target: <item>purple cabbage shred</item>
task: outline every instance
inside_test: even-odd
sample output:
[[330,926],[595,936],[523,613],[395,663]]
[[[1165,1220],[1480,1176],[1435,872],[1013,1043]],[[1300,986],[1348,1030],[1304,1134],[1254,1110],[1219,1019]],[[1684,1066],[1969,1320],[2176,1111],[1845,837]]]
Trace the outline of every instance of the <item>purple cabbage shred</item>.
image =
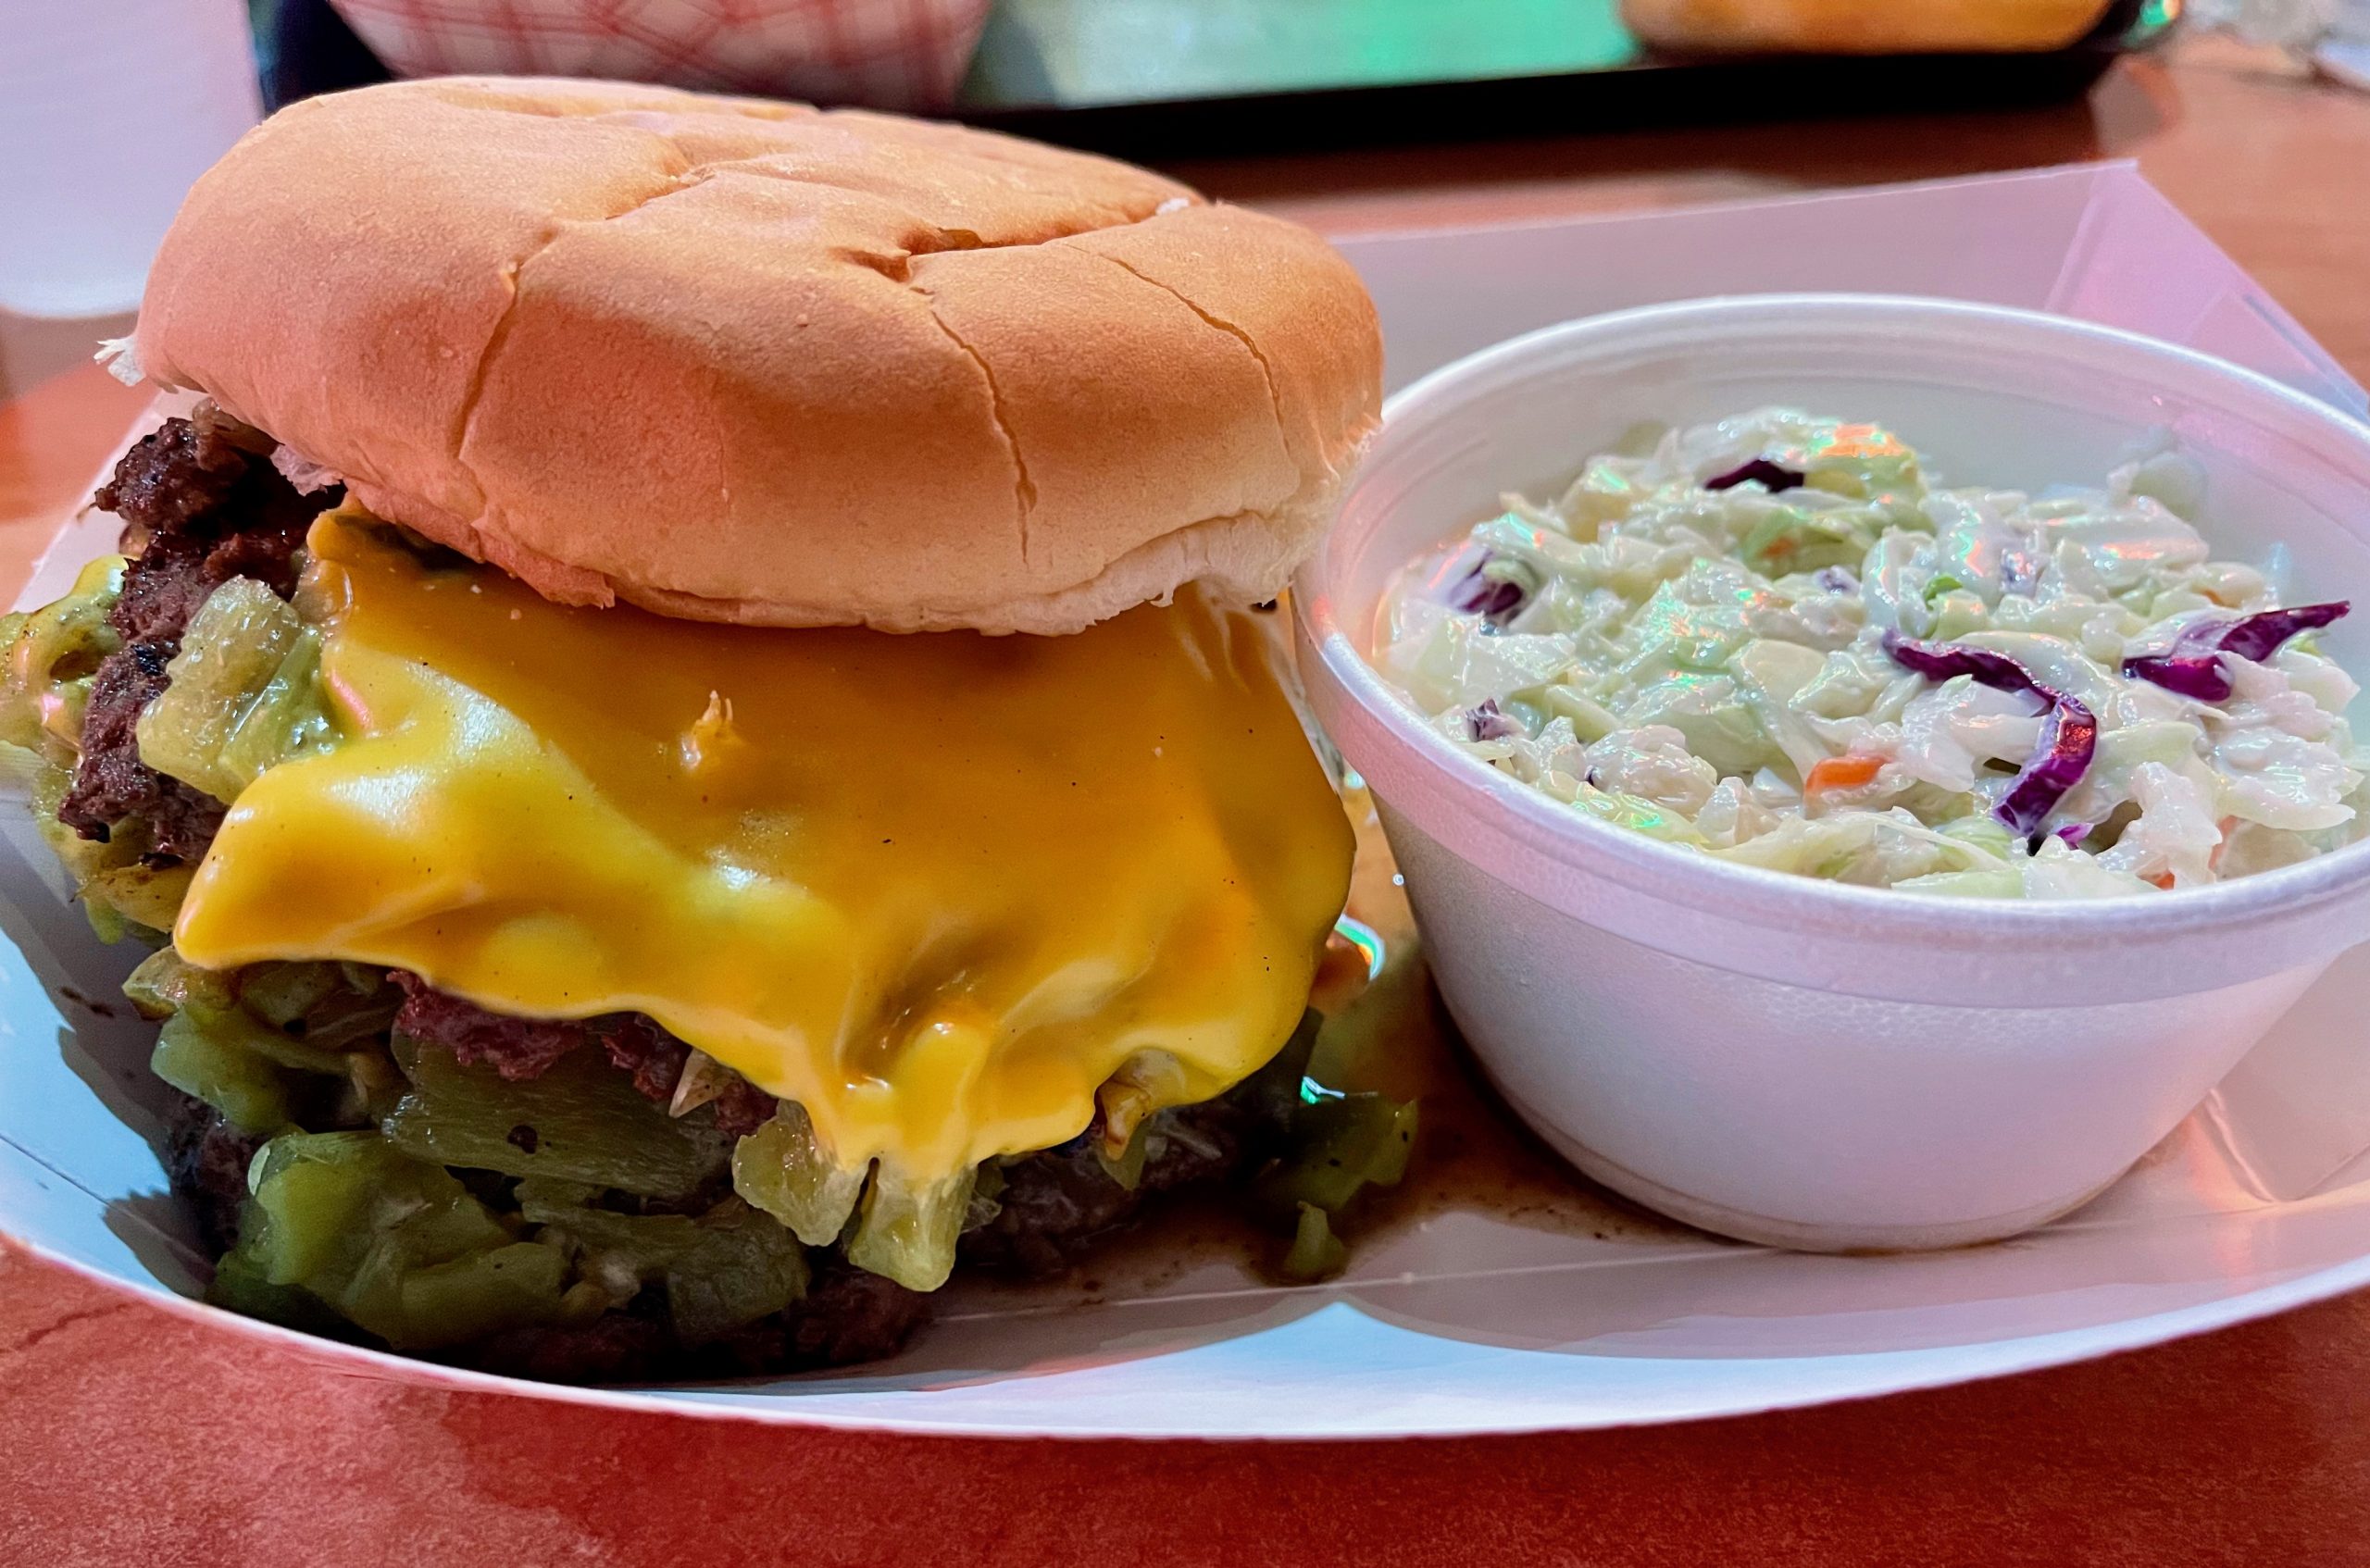
[[1996,817],[2037,850],[2047,815],[2085,774],[2094,755],[2098,733],[2097,718],[2081,701],[2045,685],[2014,659],[1990,650],[1923,644],[1889,631],[1882,641],[1888,654],[1909,670],[1939,682],[1962,674],[1991,689],[2032,696],[2045,704],[2047,715],[2036,751],[1993,811]]
[[1861,586],[1858,578],[1848,568],[1837,565],[1821,568],[1813,574],[1814,580],[1821,589],[1833,593],[1856,593]]
[[1488,698],[1466,712],[1466,722],[1468,737],[1476,742],[1515,738],[1527,733],[1520,722],[1502,712],[1495,698]]
[[1486,568],[1496,557],[1493,552],[1484,551],[1468,573],[1451,589],[1448,601],[1456,609],[1479,615],[1491,626],[1503,628],[1517,616],[1528,601],[1528,593],[1520,582],[1484,576]]
[[2183,696],[2217,703],[2228,700],[2235,688],[2219,656],[2227,653],[2256,662],[2264,661],[2301,632],[2327,626],[2350,613],[2350,601],[2342,601],[2255,613],[2234,620],[2199,623],[2183,630],[2166,652],[2127,658],[2122,671],[2128,678],[2144,679]]
[[2262,612],[2242,617],[2226,630],[2219,642],[2221,650],[2252,661],[2263,661],[2301,632],[2326,627],[2350,613],[2350,600]]
[[1787,468],[1768,459],[1756,457],[1731,470],[1705,481],[1704,489],[1715,492],[1730,489],[1749,481],[1757,481],[1773,494],[1802,486],[1807,477],[1802,472]]

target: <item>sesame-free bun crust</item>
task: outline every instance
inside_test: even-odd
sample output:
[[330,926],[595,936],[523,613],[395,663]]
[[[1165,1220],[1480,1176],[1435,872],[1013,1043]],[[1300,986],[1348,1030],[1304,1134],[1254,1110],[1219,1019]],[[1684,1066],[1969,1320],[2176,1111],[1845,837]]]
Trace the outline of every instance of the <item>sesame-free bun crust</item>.
[[1347,264],[1313,234],[1122,164],[946,125],[605,82],[452,79],[381,86],[301,102],[252,132],[193,189],[152,269],[136,336],[137,363],[163,385],[195,389],[342,478],[371,511],[516,574],[553,599],[755,624],[1067,632],[1198,579],[1232,597],[1270,598],[1323,528],[1335,487],[1378,414],[1381,346],[1372,306]]

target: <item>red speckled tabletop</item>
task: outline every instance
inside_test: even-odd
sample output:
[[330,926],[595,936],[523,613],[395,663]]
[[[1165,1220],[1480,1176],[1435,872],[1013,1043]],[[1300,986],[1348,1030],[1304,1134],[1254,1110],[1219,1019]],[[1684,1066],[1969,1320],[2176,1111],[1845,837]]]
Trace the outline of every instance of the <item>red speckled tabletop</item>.
[[2370,1562],[2370,1299],[2356,1297],[2188,1342],[2024,1377],[1808,1412],[1614,1433],[1363,1444],[1075,1443],[846,1435],[589,1410],[355,1379],[292,1360],[0,1252],[0,1562],[54,1568],[366,1564],[899,1564],[1154,1565],[1636,1564],[1778,1568],[1835,1563],[2298,1567]]
[[[1349,1445],[1079,1444],[851,1435],[617,1412],[359,1380],[160,1311],[0,1248],[0,1564],[54,1567],[199,1564],[1029,1564],[1622,1563],[1781,1568],[1795,1564],[2226,1564],[2285,1568],[2370,1563],[2370,1294],[2093,1364],[1817,1411],[1607,1434]],[[1201,166],[1179,171],[1208,188],[1341,231],[1559,214],[2130,155],[2361,378],[2370,379],[2369,98],[2311,83],[2235,46],[2200,43],[2119,68],[2087,105],[1990,116],[1629,135]],[[57,333],[1,321],[0,579],[16,579],[139,402],[71,361]]]

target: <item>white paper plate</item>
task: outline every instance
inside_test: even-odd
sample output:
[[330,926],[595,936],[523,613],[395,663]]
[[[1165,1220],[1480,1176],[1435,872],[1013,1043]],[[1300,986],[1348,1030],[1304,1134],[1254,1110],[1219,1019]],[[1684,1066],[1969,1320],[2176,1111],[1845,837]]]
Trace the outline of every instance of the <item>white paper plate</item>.
[[[854,1427],[1021,1435],[1325,1437],[1578,1428],[1736,1413],[1944,1384],[2087,1358],[2263,1315],[2370,1282],[2370,1055],[2354,1043],[2370,1003],[2370,949],[2344,958],[2189,1122],[2102,1200],[2033,1236],[1965,1251],[1891,1258],[1811,1257],[1728,1243],[1643,1221],[1577,1188],[1437,1208],[1362,1247],[1348,1278],[1319,1289],[1276,1289],[1161,1231],[1098,1264],[1088,1285],[1032,1292],[966,1290],[905,1355],[857,1373],[747,1385],[592,1391],[539,1388],[361,1352],[209,1313],[223,1327],[358,1374],[725,1417]],[[1381,303],[1397,383],[1496,338],[1578,314],[1658,298],[1776,288],[1848,288],[1980,298],[2084,315],[2202,346],[2359,411],[2363,392],[2129,168],[2107,168],[1641,218],[1359,241],[1347,246]],[[28,823],[0,821],[0,1227],[47,1256],[187,1312],[203,1266],[151,1144],[160,1094],[143,1068],[152,1033],[114,999],[131,957],[93,940]],[[100,539],[91,529],[69,537],[29,593],[49,593]]]

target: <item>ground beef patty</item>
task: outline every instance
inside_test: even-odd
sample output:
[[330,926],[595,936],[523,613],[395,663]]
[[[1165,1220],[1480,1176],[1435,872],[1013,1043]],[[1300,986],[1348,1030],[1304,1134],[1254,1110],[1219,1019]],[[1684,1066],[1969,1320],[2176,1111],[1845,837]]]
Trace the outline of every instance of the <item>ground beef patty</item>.
[[1254,1089],[1247,1085],[1218,1099],[1162,1113],[1148,1130],[1144,1164],[1132,1188],[1116,1181],[1097,1156],[1091,1130],[1062,1145],[1006,1164],[994,1215],[962,1237],[957,1256],[965,1265],[1041,1277],[1063,1272],[1100,1241],[1135,1219],[1148,1198],[1177,1188],[1221,1180],[1245,1171],[1268,1153],[1281,1126],[1267,1115]]
[[[412,1039],[449,1048],[463,1064],[489,1063],[507,1081],[526,1081],[540,1076],[568,1052],[597,1040],[613,1065],[630,1074],[637,1090],[660,1103],[672,1101],[692,1049],[643,1014],[613,1013],[584,1020],[544,1020],[502,1014],[434,989],[418,976],[399,969],[390,976],[406,993],[393,1027]],[[775,1114],[775,1099],[733,1073],[711,1103],[717,1128],[731,1137],[747,1136]]]
[[265,1139],[238,1131],[218,1111],[193,1097],[177,1092],[165,1118],[167,1171],[173,1188],[190,1203],[201,1239],[216,1255],[228,1251],[236,1242],[241,1208],[247,1196],[246,1177],[250,1164]]
[[[455,1350],[455,1358],[480,1368],[545,1380],[581,1383],[688,1375],[760,1375],[857,1363],[892,1355],[930,1313],[931,1298],[818,1251],[809,1292],[797,1305],[709,1344],[679,1344],[655,1302],[637,1301],[578,1327],[520,1328]],[[1042,1276],[1061,1273],[1112,1233],[1136,1219],[1149,1199],[1179,1188],[1219,1182],[1253,1168],[1273,1150],[1281,1125],[1271,1087],[1255,1078],[1217,1100],[1161,1113],[1148,1131],[1143,1166],[1133,1187],[1118,1183],[1097,1157],[1091,1132],[1054,1149],[1005,1162],[993,1214],[964,1234],[957,1255],[963,1268]],[[399,971],[393,974],[407,998],[394,1024],[401,1032],[495,1067],[505,1080],[530,1080],[570,1052],[594,1042],[654,1101],[669,1099],[691,1049],[641,1014],[613,1014],[581,1022],[524,1019],[493,1013]],[[176,1190],[193,1205],[202,1237],[218,1253],[235,1243],[248,1165],[262,1139],[238,1133],[215,1111],[185,1096],[168,1121],[168,1166]],[[774,1099],[737,1076],[715,1103],[719,1126],[743,1136],[773,1114]],[[480,1195],[501,1205],[505,1186],[487,1173],[495,1185]]]
[[214,590],[235,576],[254,578],[284,597],[294,591],[295,555],[320,499],[307,502],[271,467],[271,441],[206,406],[190,419],[171,419],[128,452],[94,501],[124,520],[123,548],[133,556],[109,622],[125,644],[103,661],[95,672],[75,776],[57,817],[86,839],[105,840],[119,827],[142,830],[150,862],[162,865],[201,858],[221,822],[225,806],[211,796],[149,768],[139,758],[135,726],[142,711],[168,684],[168,667],[190,617]]
[[[1266,1154],[1279,1128],[1251,1085],[1216,1100],[1163,1113],[1149,1130],[1144,1164],[1133,1187],[1118,1182],[1097,1156],[1091,1132],[1004,1165],[995,1215],[963,1237],[960,1260],[972,1266],[1036,1276],[1059,1273],[1103,1238],[1131,1221],[1149,1197],[1181,1187],[1222,1179]],[[530,1081],[574,1050],[597,1040],[616,1067],[632,1073],[636,1088],[653,1101],[670,1101],[692,1049],[644,1015],[616,1013],[580,1021],[531,1019],[498,1014],[434,989],[415,974],[394,970],[391,976],[407,995],[394,1027],[411,1038],[451,1050],[465,1064],[488,1063],[507,1081]],[[712,1105],[717,1128],[733,1137],[747,1136],[775,1114],[775,1098],[733,1073]]]
[[874,1362],[896,1352],[929,1315],[930,1297],[836,1261],[818,1264],[804,1299],[784,1312],[754,1322],[710,1344],[680,1346],[662,1318],[617,1309],[580,1327],[522,1328],[500,1334],[457,1351],[455,1358],[480,1369],[544,1381],[573,1383],[640,1381],[680,1376],[762,1375]]

